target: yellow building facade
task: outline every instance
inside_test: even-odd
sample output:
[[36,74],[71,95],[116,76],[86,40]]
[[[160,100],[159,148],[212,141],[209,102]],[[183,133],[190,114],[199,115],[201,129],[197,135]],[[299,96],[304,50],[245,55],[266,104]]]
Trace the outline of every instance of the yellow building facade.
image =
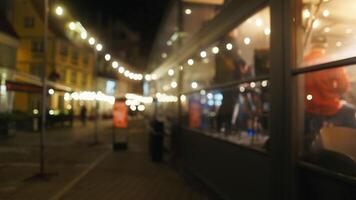
[[[86,91],[93,90],[93,77],[94,55],[93,49],[90,49],[87,44],[80,40],[80,37],[73,37],[68,33],[67,26],[62,23],[55,23],[53,18],[50,17],[48,43],[48,59],[46,67],[47,71],[46,77],[50,80],[48,88],[55,91],[54,95],[49,95],[49,109],[64,111],[73,107],[76,114],[79,110],[79,105],[64,101],[64,96],[65,92]],[[10,20],[20,39],[20,43],[17,54],[17,71],[26,75],[26,80],[21,80],[21,76],[17,81],[25,81],[34,84],[40,84],[40,79],[44,63],[44,24],[42,8],[38,7],[34,0],[13,0],[12,10]],[[18,110],[27,112],[39,108],[40,94],[21,92],[16,92],[14,99],[14,110]]]

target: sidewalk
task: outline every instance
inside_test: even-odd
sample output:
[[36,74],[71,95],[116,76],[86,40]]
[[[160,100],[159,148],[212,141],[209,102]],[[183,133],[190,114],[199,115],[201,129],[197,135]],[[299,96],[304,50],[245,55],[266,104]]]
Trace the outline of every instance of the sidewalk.
[[[129,135],[129,151],[113,152],[111,148],[111,131],[110,124],[100,124],[100,145],[91,147],[87,145],[94,137],[87,132],[92,129],[91,125],[87,128],[78,127],[71,129],[51,131],[47,148],[48,159],[47,164],[48,171],[58,173],[48,181],[26,181],[26,179],[35,173],[38,169],[34,139],[19,139],[17,135],[5,143],[0,142],[0,199],[13,200],[65,200],[118,199],[122,200],[141,199],[147,200],[188,199],[207,199],[198,193],[194,192],[177,173],[164,163],[151,163],[147,151],[147,126],[143,121],[135,120],[130,122]],[[6,159],[2,157],[5,148],[12,152]],[[24,144],[28,145],[19,150]]]

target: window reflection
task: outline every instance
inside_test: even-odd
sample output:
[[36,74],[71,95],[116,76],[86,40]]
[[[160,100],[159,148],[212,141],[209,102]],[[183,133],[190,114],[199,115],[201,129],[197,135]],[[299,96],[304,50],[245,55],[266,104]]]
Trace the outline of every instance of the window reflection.
[[297,66],[308,66],[342,59],[356,56],[353,49],[355,48],[356,36],[356,26],[355,22],[356,18],[354,14],[356,7],[356,1],[352,0],[330,0],[326,1],[304,0],[299,0],[300,8],[299,13],[298,33],[300,33],[297,38],[298,50],[298,55]]
[[[356,86],[356,66],[350,66],[348,67],[341,67],[308,73],[299,78],[300,84],[304,84],[304,93],[303,97],[305,126],[304,144],[305,156],[315,162],[319,162],[321,156],[326,152],[335,154],[335,157],[349,163],[354,163],[350,165],[339,166],[333,170],[356,175],[356,148],[355,144],[356,140],[356,107],[356,94],[354,89]],[[329,157],[330,162],[336,162],[331,159],[334,157]],[[351,170],[344,171],[351,166]]]
[[187,125],[191,128],[204,130],[204,132],[212,136],[227,140],[235,143],[263,147],[268,139],[268,118],[270,111],[268,92],[268,80],[263,81],[242,84],[233,88],[220,90],[220,89],[209,91],[202,90],[199,92],[189,95],[187,104],[188,108],[186,115],[186,119]]
[[[268,7],[261,10],[242,23],[236,28],[232,30],[216,42],[212,44],[208,47],[197,52],[192,57],[187,59],[184,68],[184,85],[183,87],[185,91],[194,90],[217,84],[221,84],[268,74],[270,66],[269,59],[270,33],[270,12]],[[192,81],[198,83],[198,87],[191,88]]]

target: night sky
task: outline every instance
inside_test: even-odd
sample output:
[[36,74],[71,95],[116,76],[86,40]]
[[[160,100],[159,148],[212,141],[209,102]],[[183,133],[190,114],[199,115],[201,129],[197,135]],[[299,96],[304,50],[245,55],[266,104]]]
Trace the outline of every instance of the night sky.
[[[84,0],[62,0],[63,4],[67,7],[72,15],[84,24],[85,27],[89,27],[91,29],[97,29],[96,25],[101,22],[101,23],[104,28],[109,19],[117,19],[121,21],[133,30],[138,32],[141,34],[142,48],[144,53],[148,54],[163,15],[165,9],[168,4],[169,0]],[[92,23],[97,22],[99,23]]]

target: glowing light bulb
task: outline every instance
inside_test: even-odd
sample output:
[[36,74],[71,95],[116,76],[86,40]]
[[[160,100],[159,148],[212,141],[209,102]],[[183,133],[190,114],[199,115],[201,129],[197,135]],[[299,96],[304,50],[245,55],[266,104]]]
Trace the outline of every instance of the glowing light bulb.
[[70,30],[75,30],[76,28],[76,24],[74,22],[70,22],[69,25],[68,25]]
[[187,62],[189,66],[190,64],[190,66],[194,65],[194,60],[193,59],[189,59]]
[[111,59],[111,55],[110,54],[106,54],[105,56],[105,60],[108,61],[112,60]]
[[173,76],[175,73],[173,69],[169,69],[168,72],[168,74],[169,76]]
[[118,68],[119,65],[117,61],[113,61],[115,62],[112,62],[112,66],[114,69]]
[[264,29],[264,33],[266,36],[270,35],[271,31],[270,28],[266,28]]
[[245,45],[249,45],[251,43],[251,39],[249,37],[245,37],[244,39],[244,43]]
[[207,52],[205,51],[201,51],[200,54],[201,58],[206,58],[207,56]]
[[192,12],[192,10],[188,8],[189,9],[185,9],[185,13],[186,15],[190,15]]
[[217,47],[213,47],[212,50],[213,55],[214,54],[218,54],[219,52],[219,48]]
[[94,45],[96,41],[95,38],[91,37],[90,37],[88,41],[90,45]]
[[57,6],[55,10],[55,12],[58,16],[62,16],[64,12],[63,8],[61,6]]
[[233,46],[231,43],[227,43],[229,44],[226,44],[226,49],[228,50],[232,50]]

